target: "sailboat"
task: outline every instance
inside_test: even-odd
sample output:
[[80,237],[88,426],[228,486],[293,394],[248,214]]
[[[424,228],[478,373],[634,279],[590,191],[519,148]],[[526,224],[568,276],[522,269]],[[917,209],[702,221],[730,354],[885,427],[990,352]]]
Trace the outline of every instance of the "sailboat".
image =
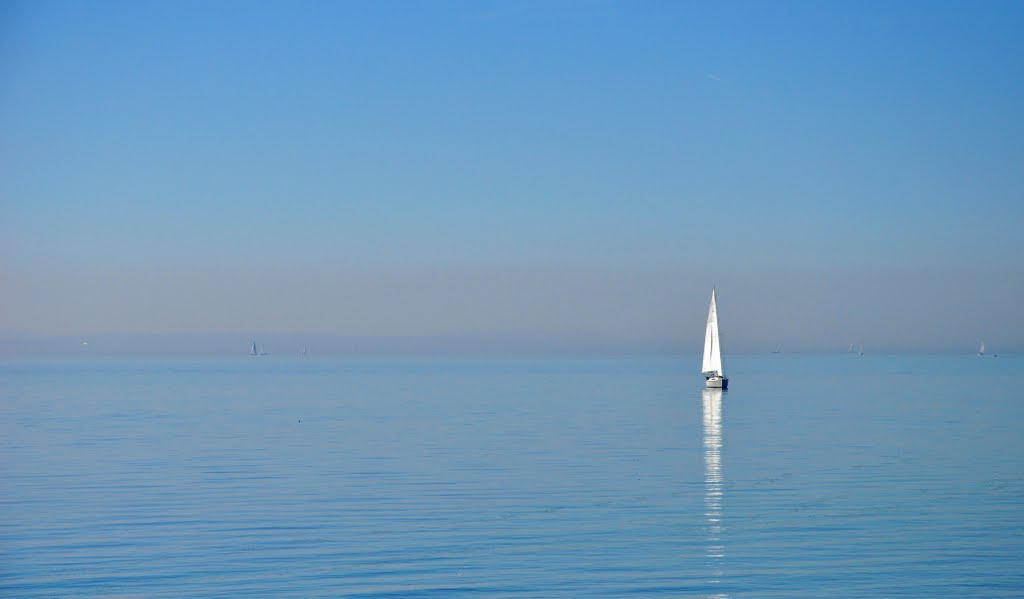
[[984,340],[980,341],[980,346],[977,355],[982,356],[986,355],[985,354],[985,349]]
[[717,310],[716,294],[713,288],[709,309],[706,328],[705,341],[702,365],[702,373],[705,377],[707,388],[716,388],[727,389],[728,381],[722,365]]
[[255,356],[259,355],[256,342],[254,341],[249,355],[251,356]]

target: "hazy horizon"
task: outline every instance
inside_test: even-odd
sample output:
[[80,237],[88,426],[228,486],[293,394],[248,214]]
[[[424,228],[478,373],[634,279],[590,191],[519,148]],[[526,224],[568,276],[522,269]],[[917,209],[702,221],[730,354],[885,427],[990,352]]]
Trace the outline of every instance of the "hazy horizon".
[[[262,353],[259,358],[316,360],[328,358],[361,359],[429,359],[440,358],[523,359],[552,357],[563,358],[626,358],[646,356],[662,356],[692,362],[695,370],[700,364],[701,348],[686,340],[670,339],[629,340],[594,337],[555,337],[545,334],[515,334],[486,336],[360,337],[293,333],[248,335],[220,334],[50,336],[0,336],[0,360],[93,358],[248,358],[252,342],[257,344]],[[856,343],[815,347],[741,345],[724,349],[725,361],[731,364],[734,358],[758,355],[848,355],[855,356],[944,355],[974,356],[978,349],[978,341],[953,346],[933,347],[894,346],[880,347]],[[994,347],[986,340],[986,356],[1011,358],[1022,354],[1020,348]]]
[[673,3],[220,3],[212,5],[117,4],[106,11],[71,3],[10,3],[0,7],[0,337],[6,355],[17,355],[24,340],[118,338],[140,352],[160,351],[145,339],[204,337],[219,351],[251,337],[361,339],[364,347],[414,347],[432,351],[656,350],[687,352],[699,350],[711,287],[717,286],[724,351],[840,351],[853,342],[876,351],[971,351],[982,338],[993,352],[1024,350],[1024,42],[1024,7],[1018,3],[680,5]]

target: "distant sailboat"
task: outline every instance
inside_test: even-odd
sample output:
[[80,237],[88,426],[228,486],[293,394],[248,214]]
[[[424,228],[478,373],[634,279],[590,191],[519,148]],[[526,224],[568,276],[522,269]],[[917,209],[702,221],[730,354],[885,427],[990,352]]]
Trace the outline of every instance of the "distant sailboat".
[[307,356],[307,351],[306,347],[303,347],[301,351],[301,355],[304,357]]
[[249,355],[251,356],[255,356],[259,355],[256,342],[254,341],[252,345],[251,351]]
[[772,351],[773,354],[777,354],[781,353],[781,345],[778,345],[776,349]]
[[859,348],[858,355],[863,355],[864,353],[863,345],[860,345]]
[[848,350],[848,353],[854,353],[854,345],[855,344],[851,343]]
[[262,356],[268,355],[264,347],[261,346],[260,348],[259,355]]
[[724,373],[722,364],[717,311],[716,293],[713,288],[707,321],[702,367],[702,374],[706,377],[706,388],[716,388],[727,389],[728,380]]
[[983,340],[982,340],[979,347],[978,354],[976,355],[982,356],[986,355],[985,354],[985,345]]

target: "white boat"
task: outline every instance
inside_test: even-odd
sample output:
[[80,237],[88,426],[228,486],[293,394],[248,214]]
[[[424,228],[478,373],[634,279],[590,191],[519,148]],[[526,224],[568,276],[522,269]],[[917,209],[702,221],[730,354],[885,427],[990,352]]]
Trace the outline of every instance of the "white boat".
[[250,356],[255,356],[259,355],[256,342],[254,341],[250,352]]
[[716,388],[727,389],[728,380],[724,373],[722,364],[717,311],[716,293],[713,288],[707,321],[702,367],[702,373],[705,377],[707,388]]
[[984,356],[985,354],[985,348],[984,341],[982,340],[979,347],[978,354],[980,356]]

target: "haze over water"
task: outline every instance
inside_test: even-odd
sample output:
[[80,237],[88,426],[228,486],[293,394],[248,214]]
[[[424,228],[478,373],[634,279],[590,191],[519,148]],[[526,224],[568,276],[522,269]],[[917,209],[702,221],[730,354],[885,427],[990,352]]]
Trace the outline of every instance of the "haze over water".
[[304,360],[267,357],[202,361],[17,361],[0,366],[0,594],[21,597],[84,596],[403,596],[612,596],[637,595],[717,597],[1016,597],[1024,586],[1024,443],[1020,434],[1024,372],[1020,358],[799,356],[781,354],[734,358],[727,393],[704,391],[694,365],[677,357],[538,360]]
[[666,3],[486,2],[432,4],[223,2],[211,7],[130,3],[108,11],[71,3],[6,2],[0,10],[0,223],[0,352],[17,355],[41,336],[86,341],[99,336],[150,336],[142,351],[162,351],[162,336],[223,335],[240,344],[265,335],[288,335],[293,352],[311,335],[369,338],[431,338],[437,351],[463,349],[470,338],[481,348],[697,351],[710,287],[717,285],[731,351],[836,351],[858,342],[875,351],[968,351],[984,339],[995,351],[1024,351],[1022,242],[1024,171],[1024,10],[1019,3],[777,3],[740,6]]

